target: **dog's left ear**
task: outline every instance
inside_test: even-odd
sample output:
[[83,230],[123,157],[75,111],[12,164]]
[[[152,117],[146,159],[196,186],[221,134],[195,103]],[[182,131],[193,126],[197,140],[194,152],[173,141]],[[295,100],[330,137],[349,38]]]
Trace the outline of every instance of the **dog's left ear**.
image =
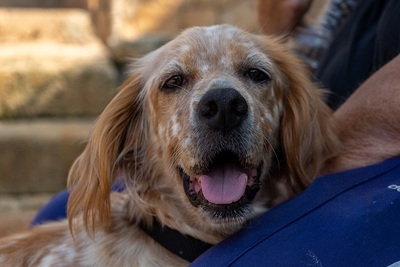
[[324,103],[324,91],[317,88],[315,84],[311,81],[307,68],[302,62],[287,51],[279,50],[275,55],[275,60],[280,69],[285,76],[285,85],[283,85],[284,101],[283,115],[282,115],[279,141],[281,145],[281,149],[280,169],[278,170],[278,175],[284,178],[294,193],[298,193],[306,188],[319,174],[324,163],[336,154],[339,146],[335,126],[332,121],[332,112],[328,106]]
[[[137,70],[130,77],[121,87],[119,92],[108,105],[99,117],[95,125],[88,143],[84,151],[74,163],[69,173],[68,182],[70,189],[70,196],[68,204],[68,216],[70,224],[70,229],[72,230],[73,217],[82,211],[86,229],[93,232],[99,224],[107,226],[110,218],[110,188],[118,177],[124,174],[124,165],[126,162],[125,158],[131,154],[140,155],[146,143],[146,126],[143,117],[143,96],[141,71]],[[130,162],[136,166],[140,166],[140,162]],[[136,159],[140,159],[140,156],[135,156]]]

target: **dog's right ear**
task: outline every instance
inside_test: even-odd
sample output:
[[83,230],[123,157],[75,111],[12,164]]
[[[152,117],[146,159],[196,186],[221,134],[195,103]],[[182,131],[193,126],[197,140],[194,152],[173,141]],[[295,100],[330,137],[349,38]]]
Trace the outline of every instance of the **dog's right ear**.
[[[92,134],[84,151],[74,163],[70,171],[68,179],[68,185],[70,189],[70,197],[68,203],[68,216],[71,230],[73,230],[73,219],[78,213],[83,212],[83,218],[86,229],[93,234],[98,225],[108,227],[110,219],[110,190],[116,179],[123,175],[126,167],[125,158],[135,152],[135,157],[128,157],[140,160],[146,142],[147,132],[146,122],[143,115],[144,111],[143,102],[144,95],[143,84],[143,80],[141,68],[137,68],[130,77],[121,87],[119,92],[108,105],[99,117],[94,127]],[[140,162],[132,162],[137,166],[141,166]]]

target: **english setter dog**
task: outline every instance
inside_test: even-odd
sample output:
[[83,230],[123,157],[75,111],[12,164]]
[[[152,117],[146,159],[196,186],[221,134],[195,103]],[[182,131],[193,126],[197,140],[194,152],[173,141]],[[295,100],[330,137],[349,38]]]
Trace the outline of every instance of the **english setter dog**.
[[[204,250],[238,231],[245,223],[261,214],[277,203],[305,189],[316,177],[324,163],[336,153],[337,141],[334,128],[330,123],[331,110],[324,104],[323,94],[310,80],[304,66],[294,57],[280,40],[265,36],[251,34],[230,25],[189,28],[166,45],[134,62],[130,76],[97,120],[85,150],[75,162],[69,174],[70,195],[67,220],[45,224],[20,234],[3,238],[0,242],[0,266],[185,266]],[[110,193],[110,189],[117,180],[124,182],[125,190],[121,193]]]

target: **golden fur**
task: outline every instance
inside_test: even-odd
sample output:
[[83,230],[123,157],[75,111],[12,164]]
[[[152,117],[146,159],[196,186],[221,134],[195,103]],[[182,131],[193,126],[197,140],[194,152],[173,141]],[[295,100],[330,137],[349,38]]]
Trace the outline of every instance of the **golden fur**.
[[[318,174],[324,162],[333,156],[337,147],[336,135],[330,122],[331,110],[323,103],[322,93],[310,80],[304,67],[279,40],[247,33],[231,26],[222,25],[202,28],[198,27],[187,30],[165,46],[136,61],[129,78],[98,119],[86,148],[73,165],[69,178],[71,192],[68,208],[69,221],[50,223],[16,236],[8,237],[0,241],[0,264],[10,266],[132,266],[184,266],[188,263],[164,249],[137,227],[138,222],[151,223],[154,217],[163,224],[206,242],[214,244],[239,230],[245,222],[259,215],[278,202],[305,189]],[[200,195],[207,189],[201,177],[211,169],[228,165],[245,176],[247,183],[246,188],[261,185],[254,198],[247,196],[247,190],[234,207],[212,199],[214,193],[204,198]],[[232,118],[233,122],[227,122],[227,129],[209,121],[209,109],[199,114],[198,109],[204,108],[202,100],[209,91],[228,87],[228,99],[233,91],[232,101],[240,100],[241,105],[234,108],[240,119]],[[121,193],[108,193],[116,180],[124,181],[127,190]],[[232,162],[225,162],[224,157],[232,158]],[[231,212],[224,212],[222,206]]]

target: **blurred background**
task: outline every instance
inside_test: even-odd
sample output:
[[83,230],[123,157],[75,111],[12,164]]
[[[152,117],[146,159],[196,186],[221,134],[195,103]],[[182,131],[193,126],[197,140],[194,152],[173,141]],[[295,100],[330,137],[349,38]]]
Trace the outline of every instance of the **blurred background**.
[[253,0],[61,0],[0,0],[0,237],[28,227],[30,221],[39,208],[57,192],[65,188],[68,171],[72,163],[82,150],[95,117],[99,114],[114,95],[124,76],[124,71],[129,58],[141,56],[167,42],[183,29],[189,27],[227,23],[235,25],[251,32],[260,32],[257,17],[257,1]]

